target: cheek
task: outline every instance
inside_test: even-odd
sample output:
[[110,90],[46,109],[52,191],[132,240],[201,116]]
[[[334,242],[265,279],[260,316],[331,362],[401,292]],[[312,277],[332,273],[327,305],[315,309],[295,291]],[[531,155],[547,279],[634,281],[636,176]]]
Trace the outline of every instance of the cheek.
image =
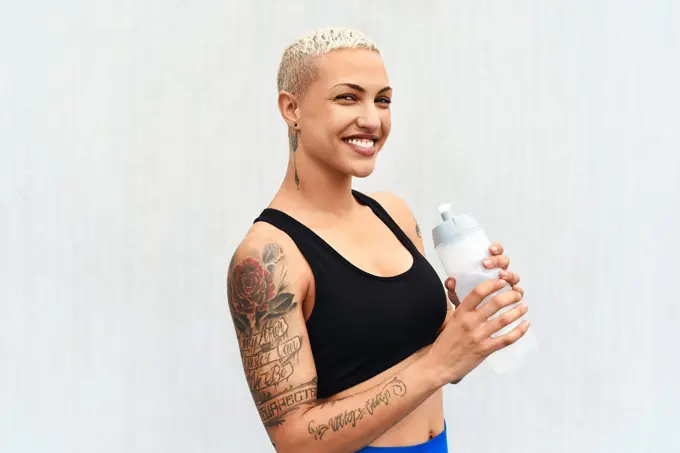
[[324,142],[331,142],[343,133],[353,122],[355,117],[351,109],[345,108],[339,108],[339,106],[330,106],[327,108],[318,110],[319,114],[316,114],[309,125],[314,142],[318,145]]
[[383,132],[384,136],[386,137],[389,133],[391,129],[391,113],[387,108],[382,116],[381,114],[381,120]]
[[341,136],[349,129],[351,128],[356,119],[358,114],[356,110],[346,107],[342,108],[337,108],[329,112],[328,121],[328,132],[336,137]]

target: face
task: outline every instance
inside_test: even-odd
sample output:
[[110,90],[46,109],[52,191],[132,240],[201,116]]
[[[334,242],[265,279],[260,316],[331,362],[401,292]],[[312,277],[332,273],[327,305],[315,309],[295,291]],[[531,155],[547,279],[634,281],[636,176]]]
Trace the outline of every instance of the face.
[[340,173],[360,177],[369,176],[375,167],[376,157],[388,137],[391,125],[390,106],[392,92],[382,59],[378,53],[362,49],[341,49],[330,53],[320,59],[318,75],[309,87],[305,95],[298,105],[299,142],[306,155],[320,164]]

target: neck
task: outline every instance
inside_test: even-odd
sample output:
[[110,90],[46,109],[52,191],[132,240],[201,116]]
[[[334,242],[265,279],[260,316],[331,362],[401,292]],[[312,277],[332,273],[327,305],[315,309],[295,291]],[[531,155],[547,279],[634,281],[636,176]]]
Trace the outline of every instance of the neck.
[[[291,152],[285,177],[278,194],[282,198],[294,205],[316,213],[344,215],[349,213],[355,208],[357,203],[352,194],[352,176],[340,173],[306,157],[303,150],[299,149],[295,153]],[[300,185],[296,184],[295,172],[296,166]]]

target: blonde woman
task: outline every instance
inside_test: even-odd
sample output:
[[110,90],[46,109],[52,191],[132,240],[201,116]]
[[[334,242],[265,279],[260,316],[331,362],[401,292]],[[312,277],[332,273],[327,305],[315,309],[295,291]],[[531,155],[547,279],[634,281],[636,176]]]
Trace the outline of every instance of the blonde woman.
[[[522,300],[518,274],[507,270],[509,262],[500,244],[493,244],[487,268],[501,268],[501,279],[484,282],[460,303],[454,294],[455,281],[447,280],[448,297],[438,276],[423,254],[423,241],[409,206],[390,192],[367,195],[352,189],[352,179],[370,176],[391,130],[390,111],[393,93],[379,50],[371,40],[356,29],[321,29],[292,43],[283,54],[278,73],[278,107],[289,133],[289,162],[282,185],[267,208],[263,210],[235,252],[227,274],[228,298],[247,382],[260,415],[276,451],[283,453],[398,451],[402,453],[447,452],[447,442],[441,390],[445,384],[459,381],[493,352],[517,341],[529,328],[525,322],[503,336],[490,336],[528,311],[524,303],[489,322],[488,318],[501,308]],[[480,301],[507,284],[514,288],[476,310]]]

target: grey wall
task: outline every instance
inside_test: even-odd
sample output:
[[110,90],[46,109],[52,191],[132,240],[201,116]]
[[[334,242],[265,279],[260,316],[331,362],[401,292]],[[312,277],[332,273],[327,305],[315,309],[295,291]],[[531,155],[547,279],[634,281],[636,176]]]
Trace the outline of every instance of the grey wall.
[[[232,250],[280,184],[287,158],[285,130],[276,108],[275,72],[283,47],[294,38],[323,25],[348,25],[363,29],[381,45],[395,91],[392,135],[371,178],[355,182],[359,190],[393,190],[409,202],[427,233],[436,221],[436,206],[444,200],[478,215],[493,240],[504,242],[523,281],[540,350],[525,367],[501,379],[482,366],[458,386],[445,390],[451,452],[676,452],[680,370],[677,348],[680,206],[679,97],[680,6],[673,0],[465,1],[223,2],[64,0],[60,2],[16,2],[0,7],[0,449],[9,453],[271,452],[247,389],[226,304],[224,277]],[[429,260],[441,271],[428,241]]]

